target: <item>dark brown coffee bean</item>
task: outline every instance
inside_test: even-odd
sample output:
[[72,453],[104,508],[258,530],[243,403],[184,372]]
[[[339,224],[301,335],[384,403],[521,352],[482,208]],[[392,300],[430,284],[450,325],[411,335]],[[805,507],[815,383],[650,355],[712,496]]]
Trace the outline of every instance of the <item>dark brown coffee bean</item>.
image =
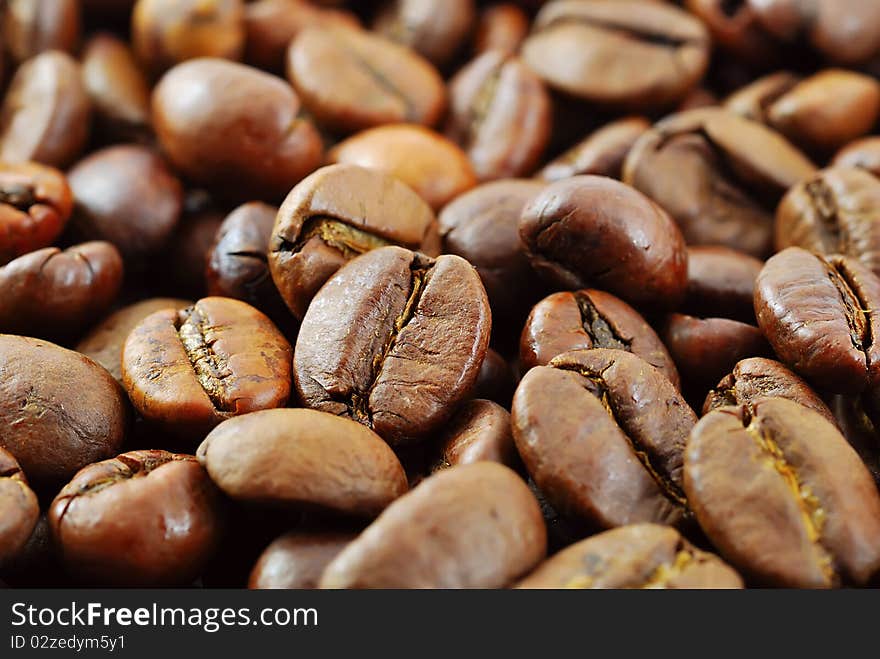
[[477,184],[476,176],[466,154],[455,144],[435,132],[418,126],[401,124],[380,127],[361,132],[340,143],[328,153],[329,162],[353,164],[385,171],[395,176],[412,188],[436,211],[461,194]]
[[880,137],[871,136],[856,140],[839,151],[830,164],[834,167],[858,167],[865,170],[880,178]]
[[278,409],[256,412],[223,422],[206,437],[196,453],[213,480],[227,496],[237,500],[277,507],[328,510],[351,515],[374,517],[408,489],[402,466],[388,445],[374,432],[353,421],[313,410]]
[[720,409],[706,415],[692,431],[685,458],[684,482],[689,501],[704,532],[727,560],[760,584],[812,588],[831,587],[845,583],[866,584],[880,568],[880,496],[865,466],[835,427],[817,413],[789,400],[777,398],[760,401],[749,407]]
[[682,10],[665,4],[640,0],[621,0],[614,2],[590,0],[554,0],[541,9],[533,24],[533,33],[523,44],[523,54],[527,63],[552,87],[588,101],[634,108],[662,106],[679,99],[701,78],[707,67],[709,54],[709,35],[699,21]]
[[664,210],[636,190],[607,177],[577,176],[550,184],[524,208],[520,221],[520,236],[533,266],[540,275],[553,284],[570,290],[595,286],[617,295],[636,306],[675,308],[685,295],[687,269],[684,239],[674,223]]
[[717,108],[704,108],[670,116],[657,124],[637,141],[628,155],[624,168],[623,180],[646,194],[668,211],[676,221],[689,244],[713,244],[724,245],[762,258],[770,251],[772,235],[772,215],[778,200],[794,184],[816,171],[808,159],[777,133],[762,125]]
[[738,589],[743,587],[742,579],[733,569],[713,554],[698,550],[673,528],[652,524],[635,524],[607,531],[581,541],[561,551],[547,560],[515,587],[523,589]]
[[522,8],[512,3],[499,3],[488,6],[480,12],[474,39],[474,50],[478,54],[493,50],[509,53],[516,53],[528,34],[529,30],[529,17]]
[[47,51],[28,60],[20,65],[6,92],[0,112],[0,159],[10,162],[34,161],[56,167],[63,168],[76,159],[87,141],[90,121],[90,101],[83,82],[79,65],[71,56],[58,51]]
[[48,518],[65,567],[79,581],[100,585],[140,586],[183,585],[197,577],[220,544],[223,522],[220,495],[195,457],[153,450],[129,452],[84,468],[61,491],[51,505]]
[[835,418],[828,406],[817,393],[813,391],[806,382],[779,362],[769,359],[756,357],[743,360],[736,364],[731,373],[724,377],[713,390],[709,392],[702,409],[703,416],[720,407],[751,405],[762,399],[775,397],[788,399],[817,412],[829,421],[836,424]]
[[14,456],[5,449],[0,448],[0,566],[4,566],[14,559],[21,553],[38,521],[40,512],[37,497],[28,485],[26,478]]
[[551,101],[540,79],[516,56],[498,51],[491,51],[481,55],[460,70],[450,82],[450,110],[446,125],[446,134],[465,150],[474,166],[478,179],[485,180],[526,175],[535,169],[549,141],[551,126]]
[[633,308],[614,296],[594,289],[585,289],[580,291],[555,293],[543,299],[533,308],[523,329],[520,345],[520,361],[524,369],[546,365],[556,356],[575,350],[606,348],[631,352],[655,367],[677,388],[680,384],[678,372],[668,351],[652,328]]
[[870,414],[866,411],[866,405],[858,398],[850,396],[834,395],[829,399],[834,421],[850,445],[856,452],[872,476],[876,485],[880,488],[880,434],[875,423],[871,417],[880,420],[876,412],[876,400],[873,401],[873,408]]
[[77,0],[7,0],[2,9],[2,35],[5,48],[17,62],[21,62],[48,50],[55,50],[73,52],[80,37],[80,9]]
[[489,461],[504,464],[515,469],[519,466],[519,459],[513,439],[511,428],[510,413],[498,404],[488,400],[475,399],[465,403],[448,422],[437,437],[437,442],[440,447],[439,458],[433,467],[433,471],[481,461]]
[[396,42],[414,49],[437,66],[443,66],[449,62],[462,47],[476,20],[475,0],[387,0],[380,9],[373,23],[373,30]]
[[0,564],[0,576],[11,587],[24,588],[69,587],[73,584],[65,574],[52,539],[50,528],[46,514],[42,512],[38,518],[33,530],[20,550],[6,564]]
[[764,67],[779,60],[781,48],[762,25],[752,3],[748,1],[714,0],[685,0],[684,4],[688,10],[702,20],[710,32],[714,44],[748,63]]
[[90,331],[76,346],[76,351],[87,356],[105,368],[121,384],[122,380],[121,365],[122,348],[130,332],[146,317],[159,310],[171,308],[181,310],[192,305],[191,301],[173,298],[154,298],[140,301],[113,312]]
[[759,325],[780,359],[800,374],[834,393],[858,393],[880,378],[880,344],[875,339],[880,331],[880,279],[858,261],[848,257],[836,256],[824,257],[792,246],[769,259],[758,277],[755,293],[755,308]]
[[125,257],[134,260],[143,259],[155,253],[167,243],[180,218],[182,207],[182,186],[178,179],[171,174],[160,157],[149,148],[135,145],[120,145],[96,151],[76,164],[67,175],[75,202],[72,226],[77,236],[84,240],[105,240],[115,245]]
[[303,318],[314,295],[337,270],[354,257],[376,248],[396,244],[433,255],[439,254],[439,241],[437,225],[431,208],[412,190],[394,177],[379,171],[352,165],[332,165],[316,171],[292,189],[279,210],[269,242],[268,257],[269,268],[276,286],[292,313],[299,318]]
[[519,220],[523,207],[545,187],[541,182],[522,179],[486,183],[460,195],[444,207],[438,218],[444,252],[458,255],[468,260],[477,270],[486,289],[492,309],[496,333],[504,331],[509,323],[511,331],[517,331],[531,304],[539,298],[542,288],[522,248],[519,235]]
[[775,240],[777,251],[794,245],[827,255],[842,254],[858,260],[880,276],[880,181],[868,172],[855,168],[835,167],[818,172],[814,176],[795,185],[785,196],[777,209],[775,229]]
[[200,57],[214,57],[237,60],[243,52],[245,38],[244,17],[244,2],[240,0],[138,0],[133,10],[131,27],[133,47],[139,59],[149,72],[155,76],[183,61]]
[[195,212],[184,212],[176,232],[169,241],[166,261],[162,263],[162,270],[158,275],[166,281],[164,292],[173,295],[183,295],[197,299],[208,295],[207,291],[206,272],[212,248],[225,216],[223,212],[213,207],[209,207]]
[[762,77],[738,89],[728,96],[724,103],[724,108],[745,118],[767,124],[772,125],[767,115],[767,109],[796,86],[802,79],[799,75],[786,71],[779,71]]
[[507,585],[533,568],[546,555],[546,532],[538,502],[523,481],[509,468],[489,461],[444,470],[428,478],[412,491],[392,504],[327,566],[320,581],[320,588],[495,588]]
[[688,287],[683,309],[692,314],[704,317],[714,316],[739,320],[746,323],[754,323],[755,319],[753,302],[755,281],[763,265],[761,261],[741,252],[720,246],[693,246],[688,248]]
[[63,338],[74,336],[95,320],[110,307],[121,287],[123,276],[123,262],[118,250],[108,242],[86,242],[63,251],[54,247],[41,249],[15,259],[0,269],[0,332]]
[[487,399],[495,402],[508,410],[516,387],[517,381],[514,370],[500,354],[491,348],[488,348],[475,383],[471,392],[471,396],[476,399]]
[[72,211],[72,195],[66,178],[61,172],[53,168],[29,162],[17,163],[0,162],[0,267],[15,258],[49,245],[61,234]]
[[640,117],[628,117],[610,122],[597,130],[573,147],[546,165],[537,175],[545,181],[554,181],[574,176],[591,174],[620,179],[625,158],[638,138],[651,127],[647,119]]
[[0,334],[0,424],[4,429],[0,439],[0,446],[13,454],[32,483],[39,488],[60,485],[82,467],[115,454],[123,440],[127,424],[127,409],[122,390],[109,373],[88,358],[42,340]]
[[228,298],[208,297],[181,311],[170,308],[156,312],[147,317],[129,334],[122,351],[122,373],[124,385],[135,408],[148,421],[183,439],[197,441],[224,419],[254,411],[286,405],[290,391],[291,346],[266,316],[246,303]]
[[300,399],[305,406],[355,419],[373,429],[389,443],[396,446],[428,435],[448,419],[458,403],[470,393],[487,350],[491,328],[491,316],[486,295],[477,273],[463,258],[447,254],[435,260],[399,247],[384,247],[361,255],[339,270],[315,296],[299,331],[294,358],[294,380]]
[[356,538],[356,534],[336,531],[301,531],[297,530],[284,534],[271,543],[261,555],[250,575],[248,585],[249,589],[316,589],[322,573],[326,566],[352,541]]
[[446,101],[443,81],[438,72],[428,62],[411,50],[379,36],[356,28],[327,26],[323,28],[308,28],[300,32],[291,44],[287,57],[287,76],[301,97],[304,105],[320,125],[337,132],[347,133],[385,124],[406,122],[431,126],[437,123],[445,108]]
[[688,512],[682,487],[681,474],[685,441],[697,418],[668,379],[638,356],[618,350],[596,349],[575,351],[558,356],[547,366],[538,366],[527,373],[516,390],[512,410],[513,433],[517,448],[529,473],[555,510],[562,514],[607,528],[638,522],[681,523]]
[[298,97],[284,81],[247,66],[212,58],[202,58],[178,65],[166,74],[152,92],[152,121],[163,150],[177,170],[199,183],[214,188],[226,196],[246,199],[252,194],[269,202],[279,198],[320,163],[323,148],[316,130],[310,122],[299,117],[300,105]]

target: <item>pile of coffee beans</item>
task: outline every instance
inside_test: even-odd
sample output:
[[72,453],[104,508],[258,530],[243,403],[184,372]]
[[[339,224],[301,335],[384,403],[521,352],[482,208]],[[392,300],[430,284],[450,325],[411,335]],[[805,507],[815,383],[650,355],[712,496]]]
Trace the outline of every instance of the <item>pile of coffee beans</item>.
[[0,8],[0,584],[12,587],[183,586],[198,588],[816,588],[880,586],[880,1],[853,0],[5,0]]

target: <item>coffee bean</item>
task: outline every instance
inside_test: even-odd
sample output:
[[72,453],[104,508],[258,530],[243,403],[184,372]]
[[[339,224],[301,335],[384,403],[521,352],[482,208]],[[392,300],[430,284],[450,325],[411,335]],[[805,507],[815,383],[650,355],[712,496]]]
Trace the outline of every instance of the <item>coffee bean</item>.
[[177,230],[169,241],[167,248],[167,262],[157,275],[165,281],[164,293],[172,295],[184,295],[196,299],[207,295],[206,272],[214,243],[224,220],[225,214],[213,206],[193,212],[184,212]]
[[7,0],[2,10],[2,34],[5,47],[16,61],[21,62],[48,50],[55,50],[73,52],[80,37],[80,9],[76,0]]
[[385,247],[363,254],[338,271],[316,295],[302,323],[294,356],[294,380],[300,399],[305,406],[354,419],[370,427],[392,445],[414,441],[438,429],[473,386],[488,346],[492,319],[484,290],[474,269],[462,258],[446,254],[435,260],[399,247]]
[[514,370],[500,354],[491,348],[488,348],[475,383],[470,394],[473,398],[491,400],[505,408],[509,409],[517,381]]
[[52,503],[48,514],[52,532],[66,568],[77,580],[89,584],[127,586],[183,585],[197,577],[214,551],[220,546],[223,518],[220,496],[204,470],[193,456],[153,450],[129,452],[84,468],[64,487]]
[[422,482],[418,487],[392,504],[355,540],[348,545],[325,569],[320,581],[320,588],[502,588],[526,573],[545,557],[546,549],[546,532],[538,503],[523,481],[509,468],[491,462],[481,462],[441,471]]
[[756,65],[763,68],[776,63],[780,58],[781,47],[762,25],[753,2],[748,1],[734,2],[727,0],[685,0],[684,5],[696,16],[702,20],[711,34],[713,44],[751,65]]
[[837,153],[831,163],[832,167],[857,167],[866,170],[876,176],[880,176],[880,138],[872,136],[853,141]]
[[436,65],[441,67],[448,63],[462,47],[471,30],[476,18],[475,0],[387,0],[379,10],[372,25],[373,30],[394,41],[414,49]]
[[866,411],[866,407],[860,399],[849,396],[835,395],[830,398],[830,405],[834,416],[832,420],[838,427],[850,446],[855,450],[873,478],[876,485],[880,488],[880,443],[876,425],[872,419],[877,417],[875,404],[870,414]]
[[504,464],[515,469],[519,467],[519,461],[512,435],[510,413],[498,404],[488,400],[475,399],[465,403],[449,421],[437,438],[437,443],[440,447],[439,458],[434,466],[434,470],[444,469],[460,465],[483,461],[489,461]]
[[480,12],[474,38],[474,50],[478,54],[493,50],[509,53],[517,52],[529,31],[529,17],[522,8],[512,3],[501,3],[488,6]]
[[28,485],[26,478],[14,456],[0,447],[0,566],[4,566],[21,553],[38,521],[40,511],[37,497]]
[[336,531],[301,531],[297,530],[284,534],[270,544],[261,555],[250,575],[248,587],[252,589],[315,589],[326,566],[352,541],[357,537],[355,534]]
[[723,408],[707,414],[694,429],[687,446],[684,471],[685,490],[700,526],[722,555],[748,577],[761,584],[790,587],[822,588],[848,583],[865,584],[880,568],[880,496],[867,470],[836,428],[815,412],[787,399],[767,399],[742,408]]
[[738,251],[719,246],[693,246],[688,248],[688,284],[683,309],[692,314],[706,318],[712,316],[731,319],[753,324],[755,320],[754,307],[754,292],[755,282],[763,264],[760,260]]

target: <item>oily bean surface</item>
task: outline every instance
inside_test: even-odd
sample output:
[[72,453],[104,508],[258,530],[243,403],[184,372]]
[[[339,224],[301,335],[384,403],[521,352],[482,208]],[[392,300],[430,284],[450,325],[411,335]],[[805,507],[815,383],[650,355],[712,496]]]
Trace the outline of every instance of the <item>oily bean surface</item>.
[[298,530],[286,533],[275,540],[263,551],[249,576],[248,587],[252,589],[315,589],[326,566],[352,541],[356,538],[356,534],[337,531],[302,531]]
[[512,436],[510,413],[500,405],[489,400],[473,399],[463,404],[435,440],[440,447],[440,456],[434,466],[434,470],[482,461],[489,461],[504,464],[515,469],[519,466],[519,460]]
[[0,448],[0,566],[4,566],[21,553],[38,521],[40,511],[37,497],[28,485],[26,478],[14,456],[5,449]]

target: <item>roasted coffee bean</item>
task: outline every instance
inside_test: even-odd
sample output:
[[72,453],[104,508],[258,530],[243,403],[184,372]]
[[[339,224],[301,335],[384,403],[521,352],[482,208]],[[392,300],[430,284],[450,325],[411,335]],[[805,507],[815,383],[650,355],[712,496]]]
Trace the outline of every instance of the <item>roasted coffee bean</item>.
[[522,249],[519,234],[519,219],[524,206],[545,187],[540,182],[520,179],[486,183],[460,195],[444,207],[438,218],[444,252],[458,255],[468,260],[477,270],[486,289],[492,309],[496,333],[505,332],[509,322],[511,333],[517,331],[530,306],[540,297],[542,287]]
[[392,504],[355,540],[346,547],[325,569],[320,581],[320,588],[495,588],[505,586],[529,571],[544,558],[546,551],[546,532],[538,502],[523,481],[509,468],[489,461],[444,470],[428,478],[412,491]]
[[520,235],[534,269],[550,283],[568,289],[585,288],[592,285],[608,291],[635,305],[657,308],[675,308],[685,295],[687,264],[684,240],[676,225],[665,211],[639,192],[610,178],[594,176],[577,176],[550,184],[524,208],[520,221]]
[[10,587],[25,588],[68,587],[72,585],[69,579],[64,573],[52,537],[46,513],[40,513],[32,532],[20,550],[5,564],[0,564],[0,576]]
[[301,97],[304,105],[320,125],[336,132],[348,133],[384,124],[407,122],[431,126],[437,123],[446,106],[445,90],[441,76],[429,63],[411,50],[379,36],[356,28],[327,26],[323,28],[308,28],[300,32],[292,42],[287,57],[287,76]]
[[532,34],[523,45],[523,56],[528,65],[551,86],[561,91],[588,101],[631,108],[647,108],[667,105],[681,98],[702,76],[708,64],[710,40],[707,31],[699,21],[682,10],[665,4],[640,0],[621,0],[614,2],[599,0],[556,0],[543,7],[534,21]]
[[374,517],[408,489],[402,466],[388,445],[374,432],[351,420],[312,410],[284,409],[256,412],[223,422],[206,437],[196,453],[213,480],[225,494],[233,499],[276,507],[327,510],[350,515]]
[[517,52],[529,31],[529,17],[522,8],[512,3],[501,3],[488,6],[480,12],[474,39],[474,49],[478,55],[493,50],[509,53]]
[[122,352],[122,375],[124,385],[134,406],[144,419],[184,440],[197,441],[224,419],[254,411],[286,405],[290,392],[291,347],[285,338],[266,316],[246,303],[228,298],[208,297],[181,311],[169,308],[155,312],[139,323],[126,339]]
[[623,180],[646,194],[668,211],[678,224],[688,244],[720,244],[760,257],[770,252],[772,233],[772,215],[779,198],[793,185],[811,175],[815,168],[806,157],[776,132],[758,123],[717,108],[704,108],[673,115],[661,121],[639,139],[630,151],[624,166]]
[[483,361],[478,375],[470,394],[473,398],[492,400],[508,410],[517,384],[517,380],[513,369],[498,352],[489,347]]
[[322,286],[337,270],[354,257],[376,248],[396,244],[432,255],[439,254],[439,238],[435,217],[430,207],[408,187],[395,178],[382,172],[354,165],[331,165],[315,172],[293,188],[278,212],[268,245],[268,264],[275,285],[291,311],[298,319],[304,316],[311,300]]
[[80,9],[77,0],[7,0],[2,8],[2,35],[5,48],[17,62],[21,62],[48,50],[55,50],[73,52],[80,37]]
[[691,89],[685,97],[680,102],[677,107],[677,111],[681,112],[693,109],[697,109],[707,107],[711,107],[719,105],[718,99],[713,92],[703,87],[696,87]]
[[684,446],[697,417],[668,379],[642,359],[628,352],[606,349],[570,351],[553,359],[548,366],[536,366],[525,375],[515,394],[512,409],[513,434],[519,452],[532,479],[557,512],[607,528],[638,522],[682,523],[688,513],[681,480]]
[[844,256],[825,257],[792,246],[769,259],[757,279],[755,294],[755,311],[762,331],[780,359],[798,373],[834,393],[859,393],[880,378],[880,345],[876,340],[880,323],[880,279],[858,261]]
[[151,135],[150,122],[150,91],[148,83],[138,66],[133,54],[126,43],[112,35],[104,33],[92,37],[85,46],[82,57],[82,74],[84,83],[95,113],[95,120],[100,132],[106,139],[128,141],[148,141]]
[[74,336],[95,320],[110,307],[121,287],[123,276],[123,262],[118,250],[108,242],[86,242],[63,251],[54,247],[44,248],[19,257],[0,268],[0,332],[46,337],[67,338]]
[[298,530],[284,534],[270,544],[261,555],[250,575],[248,585],[249,589],[316,589],[324,568],[358,535],[337,531],[302,531]]
[[491,400],[475,399],[465,403],[447,423],[437,438],[437,442],[440,447],[438,460],[434,464],[433,470],[445,469],[459,465],[483,461],[497,462],[515,468],[520,464],[512,434],[510,412]]
[[775,63],[780,57],[780,47],[761,24],[753,2],[748,1],[734,2],[727,0],[685,0],[684,4],[693,14],[702,20],[710,32],[714,44],[750,64],[765,67],[770,63]]
[[816,588],[836,586],[846,583],[865,584],[880,570],[880,495],[864,465],[836,428],[817,413],[790,400],[774,398],[738,408],[725,408],[711,412],[696,425],[687,444],[683,480],[690,504],[703,531],[728,561],[757,583],[777,586]]
[[652,524],[635,524],[607,531],[574,544],[548,559],[515,587],[523,589],[738,589],[743,587],[742,579],[733,569],[713,554],[699,550],[671,527]]
[[692,314],[704,317],[714,316],[739,320],[746,323],[755,323],[753,298],[755,282],[763,264],[760,260],[738,251],[718,246],[693,246],[688,248],[688,284],[683,309]]
[[47,51],[28,60],[19,66],[5,94],[0,112],[0,160],[11,162],[33,161],[60,168],[65,167],[79,155],[88,138],[91,106],[78,63],[67,54],[57,51]]
[[491,51],[479,56],[459,71],[450,82],[450,109],[446,126],[446,134],[463,148],[472,162],[478,178],[486,180],[530,174],[536,167],[550,138],[551,122],[551,105],[549,96],[539,78],[516,56],[498,51]]
[[775,229],[775,241],[777,250],[795,246],[827,255],[840,254],[856,259],[880,276],[880,181],[868,172],[856,168],[836,167],[817,172],[814,176],[795,185],[785,196],[777,209]]
[[865,170],[880,178],[880,137],[871,136],[856,140],[839,151],[830,164],[834,167],[858,167]]
[[67,222],[73,207],[71,190],[64,175],[56,169],[30,162],[14,163],[0,162],[0,267],[15,258],[49,245],[60,235]]
[[225,217],[224,213],[215,208],[211,207],[194,212],[184,212],[175,234],[171,237],[167,250],[167,263],[161,264],[165,267],[159,275],[166,281],[164,292],[170,295],[183,295],[196,299],[207,296],[206,270],[215,240]]
[[163,150],[177,170],[199,183],[211,187],[228,196],[238,198],[255,196],[269,202],[279,198],[320,163],[322,156],[322,142],[312,124],[299,116],[300,105],[298,97],[284,81],[247,66],[212,58],[201,58],[178,65],[166,74],[152,92],[152,121]]
[[161,158],[149,148],[135,145],[121,145],[99,150],[77,163],[68,173],[68,179],[74,198],[74,211],[71,223],[76,236],[84,240],[105,240],[115,245],[126,258],[136,261],[154,254],[166,244],[180,219],[183,193],[181,183],[167,168]]
[[0,566],[4,566],[15,558],[22,551],[38,521],[40,512],[37,497],[28,485],[26,478],[14,456],[6,450],[0,447]]
[[142,64],[155,76],[183,61],[201,57],[214,57],[238,60],[243,53],[245,37],[244,16],[244,2],[240,0],[138,0],[132,14],[132,41],[135,52]]
[[76,346],[76,351],[87,356],[105,368],[118,382],[122,383],[121,359],[123,346],[130,332],[146,317],[157,311],[170,308],[181,310],[192,305],[191,301],[173,298],[154,298],[140,301],[113,312],[92,329]]
[[532,310],[524,326],[520,343],[520,362],[524,369],[546,365],[556,356],[575,350],[606,348],[631,352],[647,362],[665,375],[675,387],[680,385],[678,372],[668,351],[652,328],[633,308],[614,296],[594,289],[584,289],[579,291],[554,293],[540,301]]
[[32,483],[38,488],[58,486],[68,479],[79,469],[91,463],[115,455],[123,440],[127,424],[127,409],[122,390],[109,373],[88,358],[42,340],[9,335],[0,335],[0,424],[4,429],[0,439],[0,446],[13,454]]
[[738,89],[727,97],[723,104],[725,109],[748,119],[771,125],[772,123],[768,115],[768,108],[772,107],[774,103],[794,88],[803,78],[788,71],[779,71],[764,76]]
[[486,294],[475,270],[462,258],[448,254],[435,259],[398,247],[384,247],[364,254],[340,269],[315,296],[300,327],[294,358],[294,380],[302,405],[354,419],[368,426],[392,445],[407,443],[430,434],[448,419],[458,403],[468,395],[475,381],[489,344],[491,316]]
[[223,523],[221,497],[194,456],[152,450],[129,452],[82,469],[61,491],[52,503],[48,514],[52,533],[66,568],[77,580],[92,584],[126,586],[184,585],[199,575],[210,557],[220,545]]
[[554,181],[574,176],[591,174],[620,179],[625,158],[638,138],[650,128],[650,123],[642,117],[627,117],[609,123],[597,130],[573,147],[546,165],[537,175],[545,181]]
[[830,404],[834,421],[850,445],[856,452],[872,476],[876,485],[880,488],[880,434],[872,417],[877,418],[876,407],[870,415],[866,411],[865,406],[859,398],[849,396],[835,395],[831,397]]
[[475,0],[387,0],[378,12],[372,26],[374,30],[390,39],[413,49],[438,66],[444,66],[453,58],[462,47],[469,34],[476,19]]
[[436,211],[458,196],[476,185],[476,176],[466,154],[456,145],[433,131],[418,126],[402,124],[378,127],[356,134],[330,150],[328,157],[331,162],[352,164],[383,170],[395,176],[412,188]]

